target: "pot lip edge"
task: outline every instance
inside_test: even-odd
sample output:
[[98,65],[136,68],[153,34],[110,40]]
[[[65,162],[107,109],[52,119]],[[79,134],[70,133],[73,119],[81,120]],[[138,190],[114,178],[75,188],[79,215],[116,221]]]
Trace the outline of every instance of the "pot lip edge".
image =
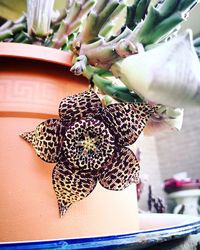
[[37,45],[27,44],[18,43],[4,42],[0,42],[0,57],[5,56],[3,57],[23,58],[42,61],[54,63],[70,67],[72,64],[72,60],[73,54],[69,52],[47,47]]

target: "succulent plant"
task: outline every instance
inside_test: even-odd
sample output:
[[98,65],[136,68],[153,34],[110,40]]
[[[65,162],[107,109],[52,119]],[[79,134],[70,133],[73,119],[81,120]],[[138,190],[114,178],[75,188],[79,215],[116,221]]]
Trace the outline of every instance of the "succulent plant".
[[[55,11],[53,8],[54,0],[47,1],[43,0],[27,0],[27,13],[15,21],[8,20],[0,28],[0,41],[36,44],[68,51],[74,54],[74,62],[71,71],[78,75],[82,74],[89,79],[90,83],[98,88],[102,93],[122,102],[152,102],[168,109],[175,110],[192,104],[199,105],[200,101],[200,66],[198,58],[200,54],[200,42],[199,37],[193,41],[191,30],[179,36],[178,31],[182,22],[186,20],[190,10],[200,1],[196,0],[158,0],[154,6],[150,0],[133,0],[130,5],[124,0],[81,0],[75,1],[67,0],[63,9]],[[181,128],[181,117],[173,117],[173,122],[168,124],[175,128]],[[121,19],[121,23],[117,22],[118,16],[123,13],[125,17]],[[117,77],[122,81],[116,81]]]

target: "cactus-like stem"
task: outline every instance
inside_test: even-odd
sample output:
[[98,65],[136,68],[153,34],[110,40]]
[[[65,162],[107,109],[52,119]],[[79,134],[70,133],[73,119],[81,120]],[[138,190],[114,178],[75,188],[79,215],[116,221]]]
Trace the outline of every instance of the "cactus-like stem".
[[[102,18],[106,14],[112,15],[113,12],[108,11],[115,1],[109,1],[110,6],[104,6],[105,2],[104,1],[96,5],[90,13],[87,20],[84,29],[77,38],[73,44],[75,49],[72,51],[78,55],[84,55],[88,58],[88,63],[95,66],[109,69],[117,60],[139,52],[140,48],[142,48],[141,44],[145,45],[154,44],[161,39],[164,39],[180,22],[184,20],[183,13],[187,13],[187,11],[195,5],[196,1],[194,0],[176,0],[172,3],[171,0],[166,0],[162,3],[159,4],[155,7],[152,5],[146,17],[145,16],[149,4],[149,0],[136,0],[130,8],[135,8],[129,16],[129,21],[131,16],[134,17],[134,30],[127,28],[121,30],[121,33],[116,36],[109,39],[104,39],[99,36],[98,24],[101,24]],[[96,8],[100,13],[95,12]],[[105,16],[107,20],[109,17]],[[94,42],[91,41],[95,38]],[[143,19],[144,17],[144,21],[140,21]]]
[[133,4],[131,6],[127,6],[127,12],[126,21],[125,25],[130,29],[133,30],[137,25],[137,24],[143,20],[147,12],[148,7],[150,2],[150,0],[135,0]]
[[13,23],[13,21],[9,20],[7,20],[0,28],[0,32],[5,30],[9,29],[9,28]]
[[97,88],[102,92],[105,94],[110,96],[115,99],[119,101],[126,102],[142,102],[142,99],[137,95],[129,91],[127,87],[115,84],[114,84],[112,80],[104,78],[104,77],[106,74],[106,70],[96,68],[88,65],[85,69],[83,75],[87,78],[93,83],[94,83]]
[[4,39],[14,37],[12,36],[19,32],[21,32],[21,31],[26,29],[26,24],[24,23],[17,23],[15,24],[14,22],[13,26],[9,27],[8,29],[4,29],[1,31],[0,32],[0,41],[3,41]]
[[4,41],[5,39],[12,38],[12,40],[15,40],[15,37],[13,37],[22,31],[25,31],[27,26],[26,24],[26,20],[25,16],[21,16],[20,18],[13,22],[14,21],[9,21],[9,20],[3,24],[0,28],[0,41]]
[[55,34],[52,40],[52,47],[56,48],[58,49],[62,47],[66,42],[67,37],[79,27],[81,23],[81,21],[84,17],[89,11],[95,2],[93,1],[95,0],[83,0],[81,1],[74,1],[71,7],[68,11],[68,14],[64,20],[62,21],[60,26],[58,30]]
[[194,41],[194,47],[198,57],[199,57],[200,60],[200,37],[197,37]]
[[[123,3],[118,0],[109,0],[107,1],[98,1],[94,7],[90,12],[86,20],[83,30],[78,37],[74,43],[82,45],[80,44],[88,43],[94,40],[98,39],[98,35],[100,31],[112,15],[116,15],[123,9],[125,5]],[[77,44],[73,46],[77,47]]]
[[198,37],[194,39],[194,43],[193,41],[195,47],[196,47],[200,46],[200,37]]
[[0,31],[0,41],[2,41],[8,38],[11,38],[13,35],[12,31],[8,29],[6,30]]
[[112,40],[107,42],[102,38],[102,39],[90,44],[83,44],[81,47],[79,54],[81,55],[85,55],[88,59],[88,63],[95,66],[104,68],[109,69],[113,63],[114,63],[122,57],[125,57],[133,54],[138,53],[139,49],[138,46],[140,45],[135,41],[133,32],[127,28],[121,33],[121,34]]
[[26,33],[23,31],[19,33],[14,37],[14,42],[19,43],[31,43],[32,42],[32,38],[27,34],[29,33]]
[[114,22],[109,22],[105,25],[104,26],[101,30],[100,29],[99,36],[107,38],[105,37],[108,37],[111,33],[112,31],[114,26]]
[[100,30],[98,36],[103,37],[101,36],[106,37],[107,37],[108,40],[112,34],[113,29],[115,26],[115,18],[116,20],[122,10],[127,6],[125,5],[122,1],[112,13],[109,17],[107,21]]
[[137,38],[139,42],[146,46],[146,45],[158,42],[164,39],[171,34],[178,24],[185,20],[185,17],[189,10],[194,7],[197,3],[199,1],[195,0],[175,0],[173,1],[169,0],[165,0],[165,1],[157,5],[156,7],[152,6],[151,7],[140,29],[137,33]]
[[53,27],[51,28],[55,29],[53,28],[60,24],[61,20],[62,21],[65,17],[66,19],[67,11],[66,9],[62,9],[62,10],[57,11],[59,10],[54,11],[54,13],[51,20],[51,24]]

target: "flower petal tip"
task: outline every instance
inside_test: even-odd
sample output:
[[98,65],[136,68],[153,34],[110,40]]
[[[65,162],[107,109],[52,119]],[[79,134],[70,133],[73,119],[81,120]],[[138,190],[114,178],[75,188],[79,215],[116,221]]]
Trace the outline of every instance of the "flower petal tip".
[[64,204],[59,204],[58,202],[59,214],[60,218],[61,218],[66,214],[68,207],[63,205]]
[[34,132],[33,131],[31,132],[25,132],[20,134],[19,136],[28,142],[31,143],[33,142]]

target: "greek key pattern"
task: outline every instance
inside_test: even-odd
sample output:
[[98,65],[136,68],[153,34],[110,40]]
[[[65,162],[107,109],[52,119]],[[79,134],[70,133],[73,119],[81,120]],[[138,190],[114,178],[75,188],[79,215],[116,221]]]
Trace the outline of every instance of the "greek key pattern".
[[62,84],[50,80],[46,81],[44,79],[37,81],[38,80],[24,79],[20,80],[19,77],[16,81],[14,78],[0,78],[0,111],[16,111],[36,113],[51,114],[57,114],[58,107],[60,100],[65,95],[67,87]]

